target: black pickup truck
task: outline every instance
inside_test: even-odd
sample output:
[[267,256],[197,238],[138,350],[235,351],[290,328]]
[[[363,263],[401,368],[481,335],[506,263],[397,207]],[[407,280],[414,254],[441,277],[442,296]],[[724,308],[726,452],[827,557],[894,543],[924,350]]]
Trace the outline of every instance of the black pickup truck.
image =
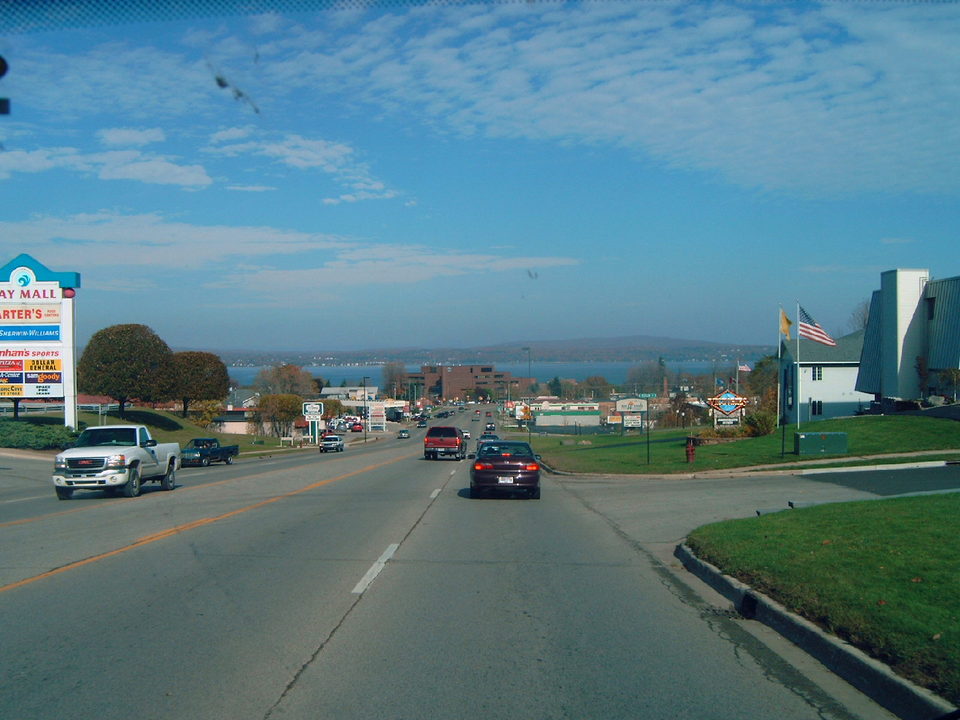
[[227,446],[222,446],[216,438],[193,438],[185,445],[181,452],[181,465],[198,465],[207,466],[212,462],[220,461],[231,465],[234,457],[238,455],[239,449],[237,445]]

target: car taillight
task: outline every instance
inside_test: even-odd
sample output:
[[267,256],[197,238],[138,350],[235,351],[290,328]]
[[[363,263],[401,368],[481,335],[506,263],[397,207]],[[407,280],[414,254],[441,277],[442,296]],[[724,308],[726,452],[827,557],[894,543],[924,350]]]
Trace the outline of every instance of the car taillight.
[[524,466],[524,470],[529,471],[538,471],[540,470],[540,466],[536,463],[531,463]]
[[474,470],[492,470],[494,466],[490,463],[484,463],[478,462],[474,464]]

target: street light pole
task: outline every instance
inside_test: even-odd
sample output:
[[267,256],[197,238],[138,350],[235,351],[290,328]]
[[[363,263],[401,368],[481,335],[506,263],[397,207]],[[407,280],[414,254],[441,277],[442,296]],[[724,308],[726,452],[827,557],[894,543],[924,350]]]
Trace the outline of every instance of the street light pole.
[[369,378],[369,376],[363,376],[362,380],[363,392],[363,398],[364,416],[363,420],[364,440],[365,445],[367,442],[367,427],[369,422],[369,418],[367,408],[367,397],[366,382]]
[[532,348],[528,347],[521,348],[526,351],[528,358],[528,380],[532,380],[531,363],[531,349]]

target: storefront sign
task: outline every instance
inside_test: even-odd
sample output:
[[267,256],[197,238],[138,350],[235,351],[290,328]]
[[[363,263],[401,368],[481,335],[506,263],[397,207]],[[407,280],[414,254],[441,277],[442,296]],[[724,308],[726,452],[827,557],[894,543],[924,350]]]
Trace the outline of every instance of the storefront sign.
[[0,268],[0,398],[38,399],[42,398],[63,399],[65,408],[65,424],[72,427],[77,426],[76,403],[74,321],[74,298],[81,279],[78,273],[51,271],[28,255],[22,254]]
[[728,390],[716,396],[709,398],[707,402],[711,407],[725,415],[729,415],[745,407],[748,403],[748,398]]

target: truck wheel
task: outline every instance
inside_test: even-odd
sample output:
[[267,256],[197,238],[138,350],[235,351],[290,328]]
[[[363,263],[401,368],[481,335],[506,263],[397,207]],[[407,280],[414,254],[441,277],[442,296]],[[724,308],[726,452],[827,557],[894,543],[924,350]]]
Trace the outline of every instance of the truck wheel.
[[209,466],[210,462],[209,457],[203,457],[201,461],[201,465],[205,467]]
[[165,491],[172,491],[176,485],[176,478],[175,461],[168,464],[167,470],[161,481],[161,489]]
[[73,493],[73,489],[69,488],[56,486],[55,489],[58,499],[63,500],[67,500],[72,498]]
[[126,498],[133,498],[139,496],[141,489],[141,479],[139,466],[132,466],[128,472],[128,481],[123,487],[123,493]]
[[226,465],[231,465],[233,462],[233,457],[231,456],[227,456],[224,461]]

